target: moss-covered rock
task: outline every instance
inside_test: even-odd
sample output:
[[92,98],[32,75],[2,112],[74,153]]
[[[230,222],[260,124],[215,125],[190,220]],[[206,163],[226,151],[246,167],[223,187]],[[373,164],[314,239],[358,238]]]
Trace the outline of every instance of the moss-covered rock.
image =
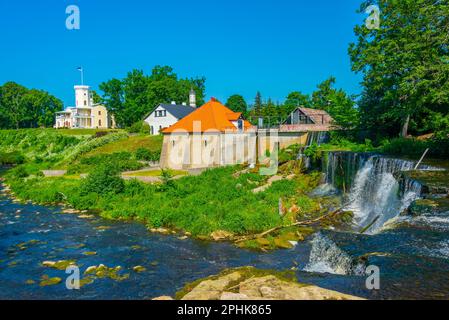
[[41,287],[48,286],[56,285],[62,282],[62,279],[58,277],[53,277],[51,278],[47,275],[43,275],[41,279],[40,284],[39,284]]
[[42,262],[42,266],[52,268],[59,270],[65,270],[70,266],[76,265],[76,261],[72,260],[61,260],[59,261],[46,261]]
[[425,215],[437,215],[441,213],[449,212],[449,198],[438,198],[434,199],[419,199],[414,201],[409,207],[406,213],[410,215],[416,216]]

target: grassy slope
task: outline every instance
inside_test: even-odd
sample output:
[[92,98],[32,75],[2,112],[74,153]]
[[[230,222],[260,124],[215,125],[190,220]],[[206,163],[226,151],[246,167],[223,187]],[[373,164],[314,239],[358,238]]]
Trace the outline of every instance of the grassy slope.
[[110,154],[116,152],[134,152],[141,148],[145,148],[151,151],[156,151],[161,149],[162,145],[162,136],[141,136],[131,136],[125,139],[120,140],[103,146],[95,149],[84,155],[86,157],[102,154]]

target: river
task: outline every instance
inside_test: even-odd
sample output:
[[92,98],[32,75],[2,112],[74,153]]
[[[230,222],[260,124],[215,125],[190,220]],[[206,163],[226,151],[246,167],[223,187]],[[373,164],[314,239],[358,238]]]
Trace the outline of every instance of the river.
[[[319,233],[292,249],[263,253],[240,249],[226,243],[210,243],[190,239],[182,240],[176,237],[150,234],[144,226],[138,223],[115,222],[96,217],[86,220],[74,214],[61,214],[61,208],[16,203],[4,194],[0,196],[0,299],[149,299],[163,295],[173,295],[187,283],[217,273],[226,268],[251,265],[262,269],[288,270],[294,268],[300,282],[315,284],[325,288],[372,299],[449,299],[449,212],[430,217],[404,218],[400,226],[388,228],[376,226],[367,235],[349,231],[327,230]],[[67,290],[64,281],[67,276],[63,271],[42,266],[42,261],[74,260],[82,272],[90,266],[103,264],[109,267],[122,266],[121,275],[129,274],[128,278],[120,281],[107,278],[97,279],[78,290]],[[378,266],[381,272],[381,290],[368,290],[365,285],[364,266],[356,266],[357,257],[369,255],[369,264]],[[346,186],[354,190],[358,174],[365,168],[368,161],[366,157],[354,167],[351,186]],[[44,275],[63,278],[62,283],[51,286],[40,286],[39,282]],[[357,218],[361,222],[365,214],[379,213],[378,208],[365,212],[366,207],[360,206]],[[381,218],[382,226],[393,216],[389,207],[386,216]],[[146,271],[139,273],[133,271],[134,266],[144,266]],[[328,176],[333,174],[333,168],[328,166]],[[398,186],[392,181],[391,193]],[[371,185],[366,185],[364,190],[370,190]],[[372,177],[368,181],[379,181]],[[94,251],[96,255],[85,255]],[[377,170],[377,174],[385,174]]]

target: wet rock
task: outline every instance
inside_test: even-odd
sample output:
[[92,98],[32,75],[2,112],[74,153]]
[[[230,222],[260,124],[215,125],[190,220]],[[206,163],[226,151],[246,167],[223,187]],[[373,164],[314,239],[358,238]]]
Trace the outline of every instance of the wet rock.
[[86,251],[88,252],[83,252],[83,255],[90,256],[96,255],[97,253],[98,252],[90,251]]
[[283,273],[259,270],[251,267],[244,267],[234,271],[230,270],[217,276],[213,276],[206,279],[197,281],[191,285],[187,285],[186,290],[187,292],[183,297],[184,291],[178,292],[177,296],[183,300],[361,300],[361,298],[321,288],[316,286],[298,283],[295,279],[294,273],[289,273],[293,278],[288,277]]
[[157,233],[166,235],[170,234],[170,230],[169,230],[165,228],[150,228],[149,231],[153,233]]
[[111,227],[109,226],[99,226],[95,228],[95,229],[99,231],[103,231],[111,229]]
[[188,238],[188,236],[182,236],[177,238],[180,240],[187,240]]
[[422,216],[444,214],[449,212],[449,198],[436,198],[434,199],[420,199],[416,200],[411,204],[405,214],[416,216]]
[[129,278],[129,274],[119,275],[118,273],[122,270],[121,266],[112,267],[108,267],[103,264],[98,265],[100,266],[91,266],[86,269],[84,273],[86,275],[90,275],[94,276],[98,278],[109,278],[113,280],[121,281]]
[[85,219],[93,219],[94,217],[95,216],[91,215],[81,214],[83,215],[79,215],[78,218]]
[[240,280],[242,276],[240,272],[236,272],[226,275],[215,280],[206,280],[202,282],[197,286],[190,292],[185,295],[181,300],[219,300],[223,291],[232,283],[234,283]]
[[287,240],[282,238],[275,238],[274,241],[274,245],[275,243],[276,247],[283,249],[290,249],[294,246]]
[[169,296],[162,296],[158,297],[151,299],[154,301],[166,301],[175,300],[171,297]]
[[229,232],[222,230],[219,230],[212,232],[210,236],[214,241],[219,241],[228,240],[232,238],[233,236],[234,235],[230,232]]
[[145,272],[146,270],[146,268],[142,266],[135,266],[134,268],[133,266],[133,271],[137,272],[138,273]]
[[240,284],[240,293],[244,294],[253,299],[270,300],[362,300],[360,298],[325,289],[315,286],[307,285],[291,282],[284,281],[279,279],[275,276],[265,276],[267,277],[253,278],[249,279]]
[[41,281],[39,285],[42,287],[45,286],[49,286],[56,285],[62,282],[62,279],[58,277],[55,277],[51,278],[47,275],[43,275],[45,276],[42,276]]
[[34,280],[29,279],[28,281],[27,279],[25,283],[28,285],[32,285],[36,283]]
[[42,266],[52,268],[59,270],[65,270],[70,266],[76,265],[76,261],[72,260],[61,260],[59,261],[46,261],[42,262]]
[[77,214],[81,212],[79,210],[67,208],[68,209],[64,209],[63,208],[62,213],[67,214]]

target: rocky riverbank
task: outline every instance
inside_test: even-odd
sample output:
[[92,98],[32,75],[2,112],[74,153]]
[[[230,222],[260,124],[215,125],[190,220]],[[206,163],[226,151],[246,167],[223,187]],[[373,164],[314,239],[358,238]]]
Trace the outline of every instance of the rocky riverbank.
[[[297,282],[294,273],[259,270],[252,267],[243,267],[241,268],[227,270],[218,275],[199,280],[185,286],[183,290],[179,291],[176,295],[176,299],[183,300],[362,300],[364,299],[311,285]],[[154,300],[169,300],[173,298],[164,296]]]

